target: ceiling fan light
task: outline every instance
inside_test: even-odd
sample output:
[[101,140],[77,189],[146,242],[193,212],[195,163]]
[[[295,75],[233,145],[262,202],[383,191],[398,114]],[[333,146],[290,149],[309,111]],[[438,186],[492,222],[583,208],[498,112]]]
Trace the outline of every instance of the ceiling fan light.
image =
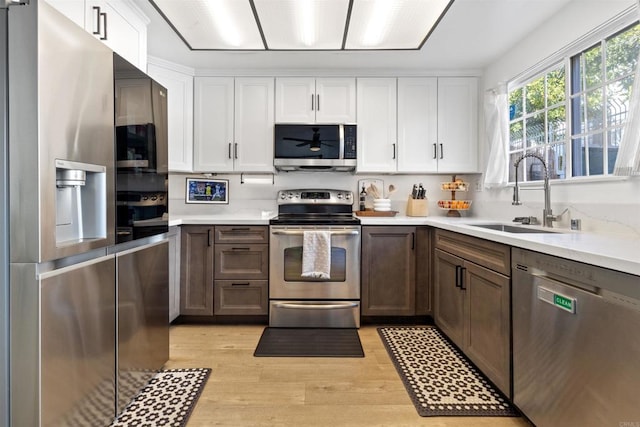
[[310,151],[315,152],[317,152],[321,150],[320,146],[316,146],[312,145],[310,147]]

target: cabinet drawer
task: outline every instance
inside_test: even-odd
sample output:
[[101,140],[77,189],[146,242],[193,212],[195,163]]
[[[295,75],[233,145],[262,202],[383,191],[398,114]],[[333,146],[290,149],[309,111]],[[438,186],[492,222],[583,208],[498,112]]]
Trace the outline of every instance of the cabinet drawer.
[[269,232],[268,227],[264,226],[215,226],[215,243],[246,243],[267,244],[269,240],[268,237]]
[[457,255],[465,259],[476,263],[486,268],[496,271],[510,277],[510,246],[485,240],[453,232],[437,229],[434,234],[434,239],[435,247],[452,254]]
[[249,280],[268,279],[268,245],[235,243],[237,244],[215,244],[215,279],[242,279]]
[[247,281],[239,280],[216,280],[214,286],[215,298],[214,315],[264,315],[268,314],[268,281],[264,280]]

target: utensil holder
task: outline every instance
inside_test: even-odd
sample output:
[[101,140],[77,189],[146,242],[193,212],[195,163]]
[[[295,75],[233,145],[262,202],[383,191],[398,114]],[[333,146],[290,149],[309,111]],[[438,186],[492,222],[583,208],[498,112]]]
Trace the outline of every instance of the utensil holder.
[[414,199],[409,196],[407,204],[406,213],[407,216],[418,217],[424,217],[428,216],[428,212],[427,199]]

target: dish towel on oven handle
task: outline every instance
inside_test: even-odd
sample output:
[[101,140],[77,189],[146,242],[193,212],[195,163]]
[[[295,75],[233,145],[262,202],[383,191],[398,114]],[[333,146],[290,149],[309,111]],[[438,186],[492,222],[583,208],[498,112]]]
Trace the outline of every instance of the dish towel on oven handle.
[[330,279],[331,253],[331,231],[319,231],[303,231],[302,276],[302,277],[311,278]]

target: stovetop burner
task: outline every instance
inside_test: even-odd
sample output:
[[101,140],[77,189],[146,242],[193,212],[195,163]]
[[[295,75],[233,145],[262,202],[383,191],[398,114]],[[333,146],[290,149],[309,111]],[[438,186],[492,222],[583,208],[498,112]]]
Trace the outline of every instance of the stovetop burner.
[[360,220],[352,215],[352,208],[354,200],[352,191],[317,189],[307,190],[283,190],[278,192],[278,217],[271,219],[269,224],[292,225],[360,225]]

